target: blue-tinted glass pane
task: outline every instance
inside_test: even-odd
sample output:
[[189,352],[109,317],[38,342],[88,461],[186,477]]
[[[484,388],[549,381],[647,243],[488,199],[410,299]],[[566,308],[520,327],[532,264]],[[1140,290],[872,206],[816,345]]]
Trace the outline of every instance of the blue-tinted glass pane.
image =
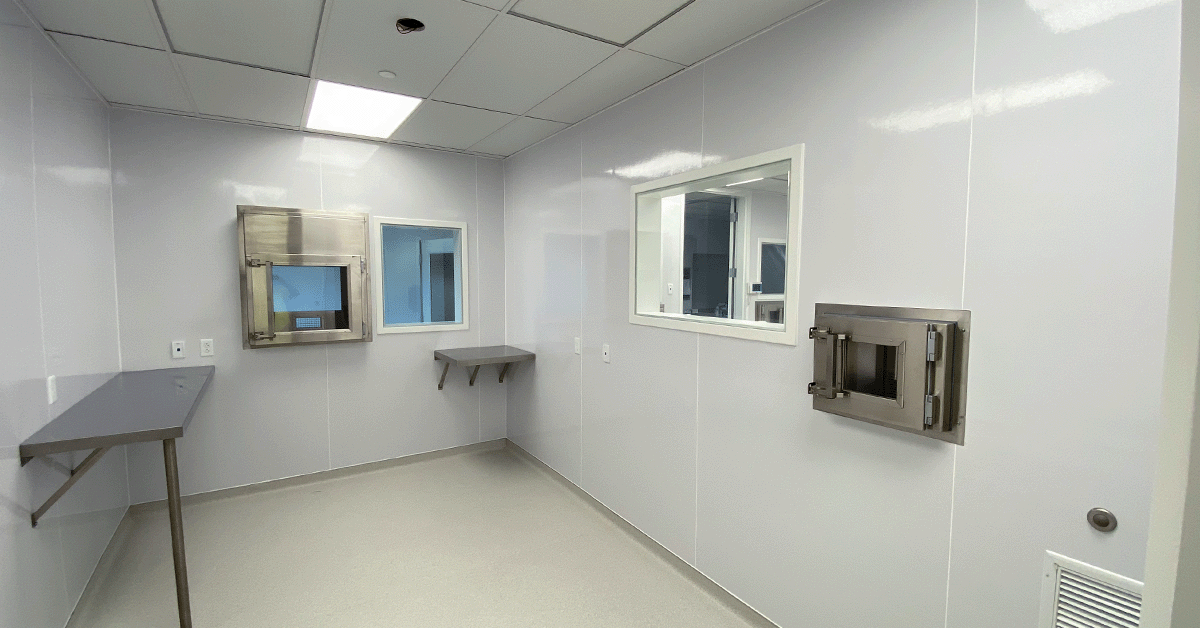
[[762,244],[762,251],[761,268],[762,294],[784,294],[786,264],[786,244]]
[[461,231],[457,229],[395,225],[383,225],[381,233],[381,249],[384,310],[384,325],[403,325],[462,321],[462,286]]
[[336,266],[296,266],[274,265],[272,269],[274,308],[276,312],[293,312],[338,311],[344,309],[343,298],[343,268]]

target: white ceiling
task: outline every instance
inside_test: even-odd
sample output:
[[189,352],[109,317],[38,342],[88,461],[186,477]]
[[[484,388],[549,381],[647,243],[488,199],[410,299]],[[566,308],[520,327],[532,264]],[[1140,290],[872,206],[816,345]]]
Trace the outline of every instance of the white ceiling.
[[[390,141],[505,157],[593,114],[690,65],[814,4],[813,0],[270,0],[15,0],[24,5],[83,74],[112,104],[300,129],[316,78],[427,99],[392,137]],[[400,17],[420,18],[426,30],[401,36],[394,25]],[[380,77],[382,69],[397,74],[393,79]]]

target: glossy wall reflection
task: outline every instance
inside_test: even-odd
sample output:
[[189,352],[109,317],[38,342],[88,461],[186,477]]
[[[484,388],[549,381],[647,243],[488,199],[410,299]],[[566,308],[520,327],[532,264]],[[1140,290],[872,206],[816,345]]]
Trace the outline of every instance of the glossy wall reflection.
[[[64,625],[129,503],[125,448],[113,449],[34,529],[28,515],[68,477],[67,470],[81,461],[84,453],[35,460],[22,469],[18,464],[17,445],[31,434],[120,370],[109,154],[108,110],[15,7],[0,1],[0,199],[0,265],[0,287],[10,332],[0,337],[0,527],[0,625],[57,628]],[[57,375],[58,402],[48,404],[46,376]]]
[[[1159,0],[1132,2],[986,0],[964,2],[835,0],[821,4],[505,161],[509,343],[538,352],[537,376],[509,388],[509,437],[779,625],[996,628],[1037,623],[1043,552],[1057,551],[1133,578],[1142,578],[1159,400],[1118,390],[1160,390],[1170,242],[1179,75],[1179,3]],[[803,312],[819,301],[972,310],[974,323],[967,446],[960,449],[810,410],[811,345],[792,348],[628,324],[630,185],[796,143],[807,146],[798,289]],[[1106,537],[1088,527],[1083,514],[1101,503],[1121,508],[1123,528]],[[1072,320],[1081,333],[1047,334],[1033,347],[1020,340],[1051,318]],[[583,356],[573,352],[573,336],[582,336]]]
[[[117,278],[121,307],[122,352],[127,370],[214,364],[217,372],[179,448],[181,490],[186,495],[251,484],[496,439],[505,436],[506,386],[483,376],[470,388],[465,378],[448,378],[445,391],[436,389],[440,370],[433,359],[433,350],[503,344],[504,256],[501,164],[498,160],[272,129],[116,109],[112,112]],[[242,350],[236,219],[237,205],[260,205],[466,223],[467,240],[462,243],[470,265],[468,329],[375,335],[373,342]],[[133,504],[165,498],[161,449],[149,443],[130,447],[130,489]],[[185,360],[171,360],[166,349],[174,339],[187,339],[190,349]],[[216,356],[200,357],[194,348],[199,338],[213,338]],[[182,242],[163,234],[181,234]]]

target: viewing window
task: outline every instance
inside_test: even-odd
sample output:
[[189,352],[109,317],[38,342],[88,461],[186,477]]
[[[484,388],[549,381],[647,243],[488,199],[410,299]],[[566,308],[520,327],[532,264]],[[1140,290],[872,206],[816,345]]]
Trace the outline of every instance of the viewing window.
[[375,275],[377,302],[377,316],[380,334],[467,328],[467,265],[464,247],[466,224],[459,222],[427,221],[376,217],[374,222],[373,237],[378,259]]
[[634,186],[631,240],[630,319],[631,323],[795,345],[798,327],[797,297],[799,235],[803,147],[796,146],[687,172]]

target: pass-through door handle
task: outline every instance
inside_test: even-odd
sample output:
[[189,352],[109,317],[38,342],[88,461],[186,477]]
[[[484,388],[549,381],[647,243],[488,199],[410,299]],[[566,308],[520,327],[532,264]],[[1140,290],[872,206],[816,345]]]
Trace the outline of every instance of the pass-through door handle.
[[[273,292],[273,265],[272,261],[266,261],[248,257],[246,265],[250,268],[262,268],[265,275],[264,280],[265,294],[262,300],[265,304],[266,318],[266,330],[256,329],[252,330],[249,335],[251,341],[262,340],[268,340],[276,338],[275,327],[275,316]],[[256,311],[259,306],[259,300],[258,295],[253,293],[254,289],[254,282],[252,277],[249,283],[252,296],[251,300],[252,306]],[[257,312],[251,312],[251,325],[257,325]]]
[[846,334],[837,333],[824,328],[814,327],[809,329],[809,337],[817,343],[826,343],[825,347],[815,346],[814,355],[818,356],[825,355],[825,360],[818,359],[814,366],[814,378],[817,380],[809,384],[807,393],[829,399],[835,399],[840,395],[844,395],[847,342],[850,337]]

